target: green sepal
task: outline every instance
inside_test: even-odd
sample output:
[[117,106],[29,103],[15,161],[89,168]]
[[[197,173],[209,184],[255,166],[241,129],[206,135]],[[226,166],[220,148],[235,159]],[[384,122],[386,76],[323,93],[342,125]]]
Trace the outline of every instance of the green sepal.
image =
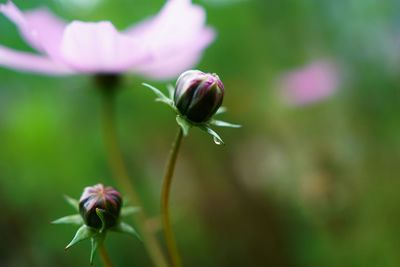
[[75,215],[71,215],[60,218],[55,220],[50,223],[54,224],[67,224],[82,225],[84,222],[80,214],[73,214]]
[[137,237],[141,242],[142,240],[140,236],[136,230],[130,225],[126,223],[122,222],[119,222],[117,225],[109,229],[112,231],[120,233],[125,233]]
[[129,207],[123,207],[121,210],[120,216],[123,217],[125,217],[136,213],[140,211],[142,209],[139,207],[127,206]]
[[200,125],[199,128],[207,133],[213,137],[214,143],[218,144],[216,145],[220,145],[224,144],[224,143],[220,136],[213,130],[209,127],[204,125]]
[[219,120],[211,120],[209,123],[216,126],[223,127],[236,128],[240,128],[243,126],[236,124],[234,124],[227,122]]
[[71,242],[65,247],[65,251],[66,250],[78,243],[89,238],[94,237],[97,233],[96,231],[85,225],[84,225],[79,228]]
[[97,251],[99,247],[103,244],[105,237],[105,232],[104,234],[100,234],[96,235],[95,236],[91,238],[91,247],[90,260],[90,264],[93,265],[93,261]]
[[169,97],[172,101],[174,99],[174,95],[175,89],[173,85],[172,84],[168,84],[167,87],[169,95]]
[[217,115],[225,113],[227,110],[227,108],[223,106],[222,106],[216,111],[215,115]]
[[161,102],[166,104],[174,109],[175,109],[174,106],[173,100],[168,97],[158,89],[155,87],[146,83],[142,83],[142,85],[148,88],[154,92],[157,96],[156,101]]
[[189,132],[189,131],[192,126],[186,119],[179,115],[177,115],[176,118],[176,120],[178,124],[181,128],[183,132],[184,136],[187,136]]
[[[243,127],[241,125],[229,123],[224,121],[211,119],[210,121],[203,123],[194,123],[190,121],[180,114],[175,106],[174,99],[174,94],[175,88],[171,84],[167,85],[168,93],[167,97],[162,91],[155,87],[151,85],[146,83],[142,83],[142,85],[148,88],[154,92],[157,96],[156,101],[162,102],[166,104],[172,108],[178,115],[176,117],[176,121],[182,130],[184,136],[187,136],[191,127],[198,127],[213,137],[214,143],[220,145],[224,143],[220,136],[214,130],[210,128],[210,124],[211,125],[222,127],[237,128]],[[216,111],[215,116],[226,112],[227,108],[222,106]]]
[[105,219],[103,215],[105,211],[101,209],[97,208],[96,209],[96,213],[100,219],[102,224],[102,226],[100,230],[98,231],[101,233],[103,233],[106,229],[106,223]]
[[67,203],[72,207],[78,212],[79,212],[79,201],[73,198],[68,196],[69,195],[64,195],[64,197]]

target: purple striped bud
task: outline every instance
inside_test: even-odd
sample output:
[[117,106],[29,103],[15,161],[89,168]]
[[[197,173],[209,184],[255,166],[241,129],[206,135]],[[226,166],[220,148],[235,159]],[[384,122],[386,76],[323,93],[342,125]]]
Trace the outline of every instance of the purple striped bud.
[[111,187],[105,187],[101,183],[93,186],[87,187],[84,190],[79,202],[79,210],[82,217],[86,225],[96,229],[101,229],[103,225],[101,220],[96,211],[97,208],[102,212],[106,229],[116,225],[118,221],[119,216],[122,204],[122,199],[120,193]]
[[220,106],[221,106],[224,94],[224,85],[216,74],[203,73],[203,72],[196,70],[190,70],[181,74],[176,83],[174,98],[175,105],[179,112],[189,120],[195,123],[200,123],[208,121],[213,116]]

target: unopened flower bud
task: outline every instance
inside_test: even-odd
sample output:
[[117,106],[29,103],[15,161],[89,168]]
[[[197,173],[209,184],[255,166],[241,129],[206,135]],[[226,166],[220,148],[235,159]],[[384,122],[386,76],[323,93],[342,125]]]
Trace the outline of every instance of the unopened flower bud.
[[196,70],[190,70],[181,74],[176,83],[174,98],[175,105],[179,112],[189,120],[196,123],[200,123],[208,121],[213,116],[220,106],[221,106],[224,94],[224,85],[216,74],[203,73],[203,72]]
[[[93,186],[87,187],[84,190],[79,202],[79,210],[82,217],[86,225],[93,228],[97,229],[101,229],[102,227],[109,228],[114,226],[117,224],[122,204],[122,199],[120,193],[111,187],[105,187],[101,183]],[[104,225],[96,210],[98,210],[103,214]]]

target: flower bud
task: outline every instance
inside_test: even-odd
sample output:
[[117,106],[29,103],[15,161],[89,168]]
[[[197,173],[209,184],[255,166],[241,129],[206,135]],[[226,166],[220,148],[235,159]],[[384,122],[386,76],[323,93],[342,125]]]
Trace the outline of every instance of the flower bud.
[[96,211],[98,209],[102,212],[105,225],[104,228],[109,228],[115,226],[118,221],[119,216],[122,204],[122,199],[120,193],[111,187],[105,187],[101,183],[93,186],[87,187],[84,190],[79,202],[79,210],[82,217],[86,225],[93,228],[97,229],[101,229],[103,226],[102,220],[101,220]]
[[203,72],[196,70],[190,70],[181,74],[176,83],[174,98],[175,105],[179,112],[189,120],[196,123],[200,123],[208,121],[213,116],[220,106],[221,106],[224,94],[224,86],[216,74],[203,73]]

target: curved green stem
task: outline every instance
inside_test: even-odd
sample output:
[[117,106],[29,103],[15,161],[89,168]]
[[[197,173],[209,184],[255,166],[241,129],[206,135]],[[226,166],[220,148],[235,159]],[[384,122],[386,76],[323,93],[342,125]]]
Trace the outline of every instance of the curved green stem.
[[142,236],[144,244],[154,265],[157,267],[168,267],[167,262],[162,252],[158,241],[153,232],[148,228],[146,223],[148,220],[144,209],[139,197],[134,188],[129,177],[127,170],[118,142],[117,131],[116,132],[114,109],[115,88],[102,88],[102,109],[103,131],[103,135],[108,157],[109,164],[112,170],[114,178],[116,179],[120,187],[124,189],[132,203],[142,208],[141,212],[135,214],[135,218],[137,221],[137,226]]
[[99,250],[101,258],[105,267],[113,267],[113,265],[109,256],[103,243],[101,246],[100,244]]
[[182,267],[182,263],[177,247],[170,221],[169,208],[169,198],[172,179],[177,158],[179,150],[183,135],[182,129],[179,126],[179,130],[170,152],[168,161],[166,166],[166,170],[164,176],[162,190],[162,196],[161,203],[163,224],[164,232],[168,250],[174,267]]

